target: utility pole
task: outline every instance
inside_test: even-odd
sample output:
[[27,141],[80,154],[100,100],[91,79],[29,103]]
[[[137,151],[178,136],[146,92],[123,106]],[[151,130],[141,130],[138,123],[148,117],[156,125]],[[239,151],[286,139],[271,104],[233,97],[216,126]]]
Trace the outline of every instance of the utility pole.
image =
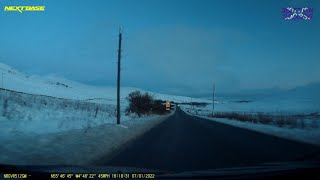
[[121,29],[120,27],[119,34],[119,39],[118,56],[118,63],[117,80],[117,124],[120,124],[120,74],[121,58],[121,48],[122,34]]
[[214,111],[215,105],[214,107],[215,93],[215,83],[213,83],[213,92],[212,105],[212,118],[214,115]]
[[4,73],[2,71],[2,78],[1,85],[2,83],[1,88],[5,89],[4,88],[3,83],[3,77]]

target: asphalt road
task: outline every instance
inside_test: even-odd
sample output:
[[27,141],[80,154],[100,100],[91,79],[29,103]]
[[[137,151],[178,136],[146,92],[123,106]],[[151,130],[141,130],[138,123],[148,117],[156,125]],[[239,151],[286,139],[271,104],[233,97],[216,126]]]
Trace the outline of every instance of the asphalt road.
[[187,115],[183,111],[178,108],[175,114],[165,121],[145,134],[104,164],[110,166],[120,166],[153,169],[177,172],[186,171],[203,170],[229,167],[248,166],[269,162],[282,162],[306,159],[315,153],[319,153],[320,147],[310,145],[287,140],[227,125]]

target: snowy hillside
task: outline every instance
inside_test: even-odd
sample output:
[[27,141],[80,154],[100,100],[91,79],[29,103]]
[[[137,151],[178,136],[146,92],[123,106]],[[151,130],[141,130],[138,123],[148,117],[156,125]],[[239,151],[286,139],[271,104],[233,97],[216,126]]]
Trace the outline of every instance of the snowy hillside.
[[[247,94],[243,95],[231,96],[233,95],[225,96],[221,96],[217,97],[215,109],[219,112],[262,112],[282,114],[313,113],[320,112],[320,82],[314,83],[308,85],[295,88],[290,90],[284,91],[278,91],[273,94],[261,95],[252,95],[248,96]],[[207,105],[207,110],[211,112],[212,107]]]
[[[32,75],[28,75],[17,70],[7,65],[0,63],[0,76],[3,72],[3,82],[0,82],[3,84],[3,88],[11,90],[33,94],[45,95],[55,97],[79,100],[84,100],[92,102],[97,102],[107,104],[116,104],[116,87],[103,87],[91,86],[83,84],[69,80],[59,77],[53,76],[47,76],[43,77]],[[151,92],[149,92],[159,99],[180,102],[189,101],[190,97],[177,96],[162,94]],[[127,87],[121,87],[121,99],[122,103],[126,103],[125,98],[130,92],[137,90],[144,92],[147,92],[139,88]],[[208,100],[198,99],[193,100],[201,102]]]
[[[116,92],[114,88],[105,88],[90,86],[79,83],[58,77],[52,76],[47,76],[43,77],[37,76],[30,76],[18,71],[11,67],[7,65],[0,63],[0,73],[3,72],[3,88],[11,90],[33,94],[44,95],[63,98],[79,100],[83,100],[98,99],[98,98],[103,99],[105,104],[115,104],[114,100],[116,96]],[[122,96],[124,97],[130,92],[135,90],[139,90],[141,89],[126,87],[122,89]]]

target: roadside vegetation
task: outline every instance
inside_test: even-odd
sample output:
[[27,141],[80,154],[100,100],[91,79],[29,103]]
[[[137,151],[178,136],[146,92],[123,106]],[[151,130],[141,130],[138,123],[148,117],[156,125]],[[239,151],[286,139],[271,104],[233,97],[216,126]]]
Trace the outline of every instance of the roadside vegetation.
[[165,114],[167,113],[165,105],[165,101],[159,100],[155,100],[153,95],[150,95],[152,94],[146,92],[144,94],[139,91],[134,91],[129,94],[126,99],[128,100],[129,104],[126,110],[126,114],[128,115],[133,114],[139,115],[137,116],[140,117],[143,115],[147,115],[156,114],[160,115]]

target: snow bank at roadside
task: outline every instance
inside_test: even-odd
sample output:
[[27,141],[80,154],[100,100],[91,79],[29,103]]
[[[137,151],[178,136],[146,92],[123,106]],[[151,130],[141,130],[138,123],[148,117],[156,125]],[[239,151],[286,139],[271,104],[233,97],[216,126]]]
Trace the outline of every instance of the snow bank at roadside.
[[84,130],[85,129],[78,129],[57,133],[52,133],[44,135],[40,135],[28,133],[19,133],[4,139],[0,139],[0,150],[1,154],[0,159],[0,163],[20,165],[95,165],[99,159],[100,162],[116,149],[128,142],[136,138],[168,118],[172,113],[167,115],[138,118],[125,121],[120,125],[112,124],[106,124]]
[[280,127],[269,125],[252,123],[248,122],[243,122],[235,120],[220,118],[211,118],[204,116],[195,115],[189,112],[187,112],[186,106],[180,106],[183,111],[190,115],[199,117],[205,119],[238,127],[255,131],[284,138],[297,141],[302,142],[308,143],[316,145],[320,145],[320,130],[319,128],[315,129],[308,129],[288,128]]

